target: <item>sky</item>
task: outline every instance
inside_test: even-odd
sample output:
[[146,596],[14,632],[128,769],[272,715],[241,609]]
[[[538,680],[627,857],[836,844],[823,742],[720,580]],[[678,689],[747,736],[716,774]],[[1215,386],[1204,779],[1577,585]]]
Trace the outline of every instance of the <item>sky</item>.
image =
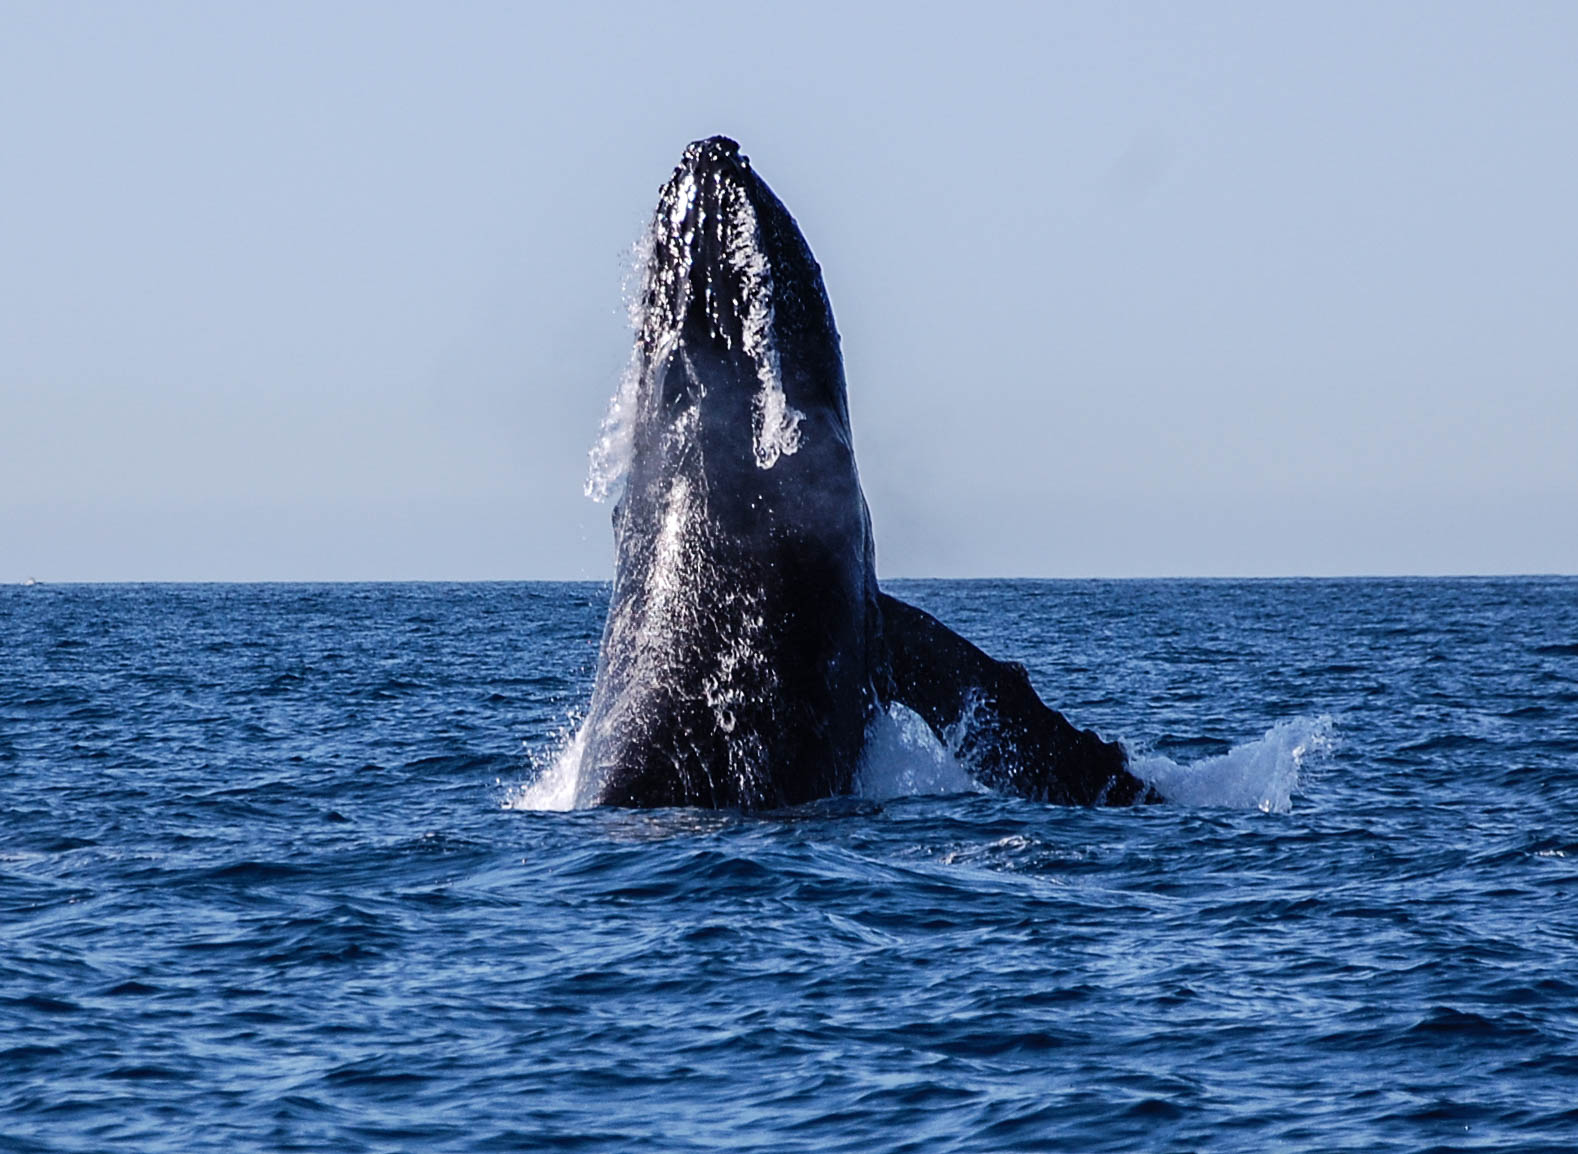
[[879,575],[1067,577],[1578,573],[1578,4],[910,4],[0,3],[0,581],[494,579],[607,578],[613,570],[608,508],[582,496],[589,448],[631,349],[624,294],[633,244],[687,141],[731,134],[797,218],[822,266],[843,340],[856,452],[876,534]]

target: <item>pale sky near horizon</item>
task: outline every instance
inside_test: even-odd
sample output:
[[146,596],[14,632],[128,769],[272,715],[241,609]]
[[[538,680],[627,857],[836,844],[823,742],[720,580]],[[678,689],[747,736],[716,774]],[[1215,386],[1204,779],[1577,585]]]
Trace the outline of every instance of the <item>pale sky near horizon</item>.
[[1578,573],[1578,4],[584,4],[0,3],[0,581],[597,578],[611,574],[609,510],[582,497],[587,453],[630,348],[620,287],[632,245],[687,140],[731,134],[798,219],[822,265],[843,338],[856,447],[885,577]]

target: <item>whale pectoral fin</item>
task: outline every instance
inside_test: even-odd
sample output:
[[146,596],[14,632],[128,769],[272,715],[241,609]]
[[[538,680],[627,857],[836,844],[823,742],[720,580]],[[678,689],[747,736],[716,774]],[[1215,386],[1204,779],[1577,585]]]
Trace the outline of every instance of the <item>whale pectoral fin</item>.
[[1074,725],[1039,699],[1022,664],[996,660],[925,612],[883,593],[878,594],[891,698],[917,713],[983,784],[1002,791],[1052,803],[1121,805],[1160,799],[1127,769],[1127,758],[1122,748]]

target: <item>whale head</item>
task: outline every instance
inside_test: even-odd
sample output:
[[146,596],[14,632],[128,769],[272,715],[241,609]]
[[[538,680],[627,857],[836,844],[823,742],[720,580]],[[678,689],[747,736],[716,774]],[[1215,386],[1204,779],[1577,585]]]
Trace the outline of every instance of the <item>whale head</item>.
[[[641,282],[634,312],[635,350],[614,408],[624,425],[618,464],[625,493],[614,513],[616,544],[632,533],[640,540],[659,539],[666,524],[685,542],[685,556],[695,556],[701,536],[734,550],[781,555],[797,542],[857,552],[871,565],[869,523],[854,461],[839,337],[819,266],[792,216],[731,139],[713,136],[690,144],[663,187],[642,247]],[[593,452],[593,473],[609,439]],[[705,517],[692,516],[705,496]]]
[[637,341],[629,373],[594,454],[589,492],[598,496],[622,479],[640,430],[690,413],[689,430],[710,441],[710,468],[723,469],[739,463],[770,471],[812,439],[826,439],[847,454],[851,442],[839,339],[820,269],[794,219],[731,139],[719,136],[691,143],[659,193],[657,206],[639,250],[640,281],[632,312]]

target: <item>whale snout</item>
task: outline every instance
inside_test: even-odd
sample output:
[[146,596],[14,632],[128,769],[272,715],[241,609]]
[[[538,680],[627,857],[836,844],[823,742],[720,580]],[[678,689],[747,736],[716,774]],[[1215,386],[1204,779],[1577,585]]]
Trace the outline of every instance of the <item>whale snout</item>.
[[705,236],[705,229],[696,228],[710,222],[716,224],[737,216],[742,208],[752,213],[763,198],[759,180],[737,142],[725,136],[714,136],[692,142],[686,147],[677,166],[661,191],[658,217],[660,225],[665,220],[674,234],[671,239],[693,253],[695,244]]
[[749,157],[741,153],[739,144],[729,137],[718,135],[695,141],[689,144],[682,155],[681,166],[698,175],[717,173],[724,174],[731,170],[750,171]]
[[648,319],[657,322],[654,337],[684,329],[695,342],[712,341],[726,348],[745,347],[750,354],[758,353],[772,315],[776,247],[767,241],[782,228],[763,230],[764,219],[781,211],[733,139],[716,135],[689,144],[660,194],[659,207],[653,223],[651,253],[648,261],[649,299]]
[[638,407],[672,420],[676,413],[695,410],[714,445],[727,443],[756,470],[771,470],[782,458],[795,456],[814,421],[801,424],[809,414],[820,413],[837,428],[848,429],[837,334],[818,267],[796,223],[730,137],[714,136],[690,142],[662,189],[647,238],[638,333]]

